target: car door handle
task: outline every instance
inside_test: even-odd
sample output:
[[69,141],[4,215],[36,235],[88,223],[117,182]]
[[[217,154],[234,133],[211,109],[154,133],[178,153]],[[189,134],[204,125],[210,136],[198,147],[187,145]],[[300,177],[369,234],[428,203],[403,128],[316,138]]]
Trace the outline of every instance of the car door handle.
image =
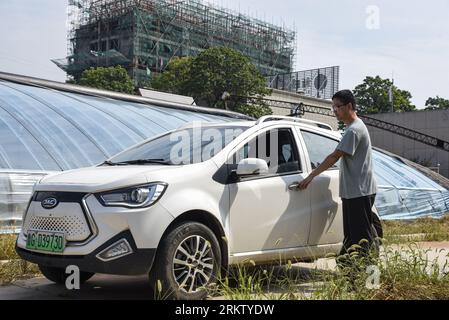
[[292,191],[299,191],[299,183],[294,183],[290,185],[289,185],[288,189]]

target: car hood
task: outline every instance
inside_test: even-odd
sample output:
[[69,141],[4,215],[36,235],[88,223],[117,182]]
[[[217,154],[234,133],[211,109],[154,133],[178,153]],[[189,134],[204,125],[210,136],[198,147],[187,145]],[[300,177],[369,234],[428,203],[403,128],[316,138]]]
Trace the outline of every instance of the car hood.
[[177,166],[148,165],[136,166],[138,165],[131,165],[129,166],[108,166],[92,167],[67,171],[50,175],[43,178],[35,187],[35,191],[50,191],[73,192],[84,192],[88,193],[109,190],[122,187],[143,184],[155,181],[150,179],[151,172],[166,172],[180,168]]

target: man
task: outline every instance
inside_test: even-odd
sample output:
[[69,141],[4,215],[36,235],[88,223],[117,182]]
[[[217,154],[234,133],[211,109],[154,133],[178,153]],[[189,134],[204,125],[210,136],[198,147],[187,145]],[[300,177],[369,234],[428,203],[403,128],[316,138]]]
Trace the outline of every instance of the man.
[[334,152],[327,157],[321,165],[317,168],[304,180],[299,185],[299,189],[306,189],[314,178],[331,167],[340,159],[342,159],[340,167],[340,197],[342,198],[343,208],[344,241],[341,254],[344,254],[352,246],[356,244],[360,246],[360,241],[364,239],[368,240],[362,246],[365,252],[375,243],[375,234],[372,226],[373,222],[372,207],[374,203],[377,188],[373,172],[371,143],[368,131],[364,123],[357,117],[355,99],[351,91],[344,90],[336,93],[333,97],[333,110],[338,120],[344,122],[346,126],[345,132],[341,141]]

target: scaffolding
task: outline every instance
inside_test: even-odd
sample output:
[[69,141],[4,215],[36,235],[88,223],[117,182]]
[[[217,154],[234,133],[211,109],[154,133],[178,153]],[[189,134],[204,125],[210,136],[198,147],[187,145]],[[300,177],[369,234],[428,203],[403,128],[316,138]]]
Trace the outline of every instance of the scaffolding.
[[68,58],[53,61],[70,75],[76,78],[88,67],[105,66],[120,64],[127,68],[134,81],[139,84],[148,80],[155,74],[163,72],[172,58],[178,56],[195,56],[209,47],[223,46],[235,49],[249,57],[265,76],[292,72],[296,47],[296,31],[272,24],[210,4],[204,4],[199,0],[69,0],[68,13],[69,22],[68,41]]

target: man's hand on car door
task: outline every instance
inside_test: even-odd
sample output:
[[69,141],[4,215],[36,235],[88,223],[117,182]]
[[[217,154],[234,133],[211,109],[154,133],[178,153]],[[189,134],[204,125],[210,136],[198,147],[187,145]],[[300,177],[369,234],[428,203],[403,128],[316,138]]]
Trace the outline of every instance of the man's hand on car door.
[[303,190],[307,189],[307,188],[314,178],[314,175],[311,174],[301,182],[300,183],[299,182],[298,189]]

